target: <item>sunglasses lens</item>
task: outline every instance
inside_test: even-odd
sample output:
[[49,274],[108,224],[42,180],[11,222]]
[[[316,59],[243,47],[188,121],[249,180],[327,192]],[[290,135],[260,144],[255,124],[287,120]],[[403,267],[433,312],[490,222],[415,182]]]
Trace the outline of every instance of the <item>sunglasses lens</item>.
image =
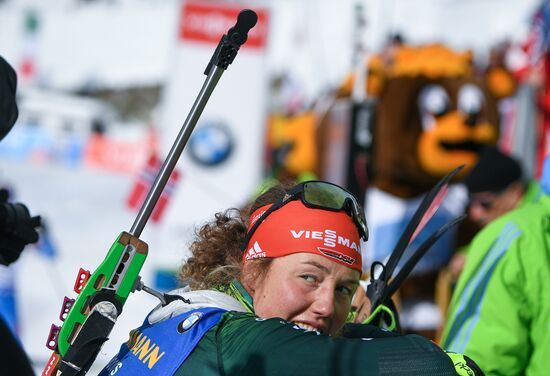
[[339,210],[346,208],[348,201],[350,204],[350,214],[361,230],[362,236],[366,241],[368,238],[368,231],[364,214],[352,194],[335,185],[323,182],[309,182],[304,184],[303,189],[303,200],[308,204],[328,209]]
[[339,210],[343,208],[346,200],[349,195],[339,187],[329,184],[318,182],[304,183],[303,200],[309,204],[318,206],[330,209]]

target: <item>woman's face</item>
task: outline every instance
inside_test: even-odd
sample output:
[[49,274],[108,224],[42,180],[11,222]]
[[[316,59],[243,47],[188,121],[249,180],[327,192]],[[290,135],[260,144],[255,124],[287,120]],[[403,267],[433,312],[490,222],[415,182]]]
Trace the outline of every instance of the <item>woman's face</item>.
[[266,275],[249,284],[249,288],[254,301],[255,314],[262,318],[278,317],[296,324],[305,329],[319,331],[333,336],[344,324],[350,309],[352,298],[357,288],[360,275],[358,271],[332,261],[322,256],[309,253],[297,253],[273,259]]

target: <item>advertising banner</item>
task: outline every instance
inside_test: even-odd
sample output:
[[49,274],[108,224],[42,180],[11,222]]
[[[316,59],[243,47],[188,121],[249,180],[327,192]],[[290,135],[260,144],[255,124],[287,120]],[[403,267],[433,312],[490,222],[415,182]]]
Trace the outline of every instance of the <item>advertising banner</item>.
[[[238,207],[245,204],[251,197],[261,179],[266,100],[268,89],[268,74],[265,64],[267,45],[269,14],[267,9],[253,7],[244,3],[208,2],[186,1],[182,3],[176,43],[173,55],[173,67],[164,92],[161,113],[161,159],[167,154],[175,139],[206,78],[204,71],[222,36],[234,25],[241,10],[250,8],[258,14],[258,22],[248,35],[247,41],[240,49],[234,61],[223,74],[208,103],[176,167],[186,176],[175,191],[170,204],[163,219],[163,227],[172,234],[184,228],[188,230],[212,217],[215,212],[231,207]],[[163,244],[162,249],[172,249],[181,257],[181,242]]]

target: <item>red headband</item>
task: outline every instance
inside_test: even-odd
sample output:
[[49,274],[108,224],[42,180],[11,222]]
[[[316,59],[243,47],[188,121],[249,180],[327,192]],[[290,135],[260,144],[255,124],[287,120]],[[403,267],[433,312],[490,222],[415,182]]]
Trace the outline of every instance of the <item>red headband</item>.
[[[358,230],[351,217],[342,211],[332,211],[306,207],[299,199],[290,202],[268,215],[257,228],[251,238],[243,255],[243,262],[257,258],[286,256],[290,254],[303,252],[317,254],[361,272],[362,263],[361,259],[360,238]],[[249,230],[271,205],[270,204],[257,209],[250,217]]]

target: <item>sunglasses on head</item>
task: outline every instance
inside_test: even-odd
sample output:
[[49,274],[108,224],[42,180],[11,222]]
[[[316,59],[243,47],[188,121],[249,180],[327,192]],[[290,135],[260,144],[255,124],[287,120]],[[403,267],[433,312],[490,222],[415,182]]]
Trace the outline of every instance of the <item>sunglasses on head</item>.
[[291,201],[300,199],[306,207],[332,211],[345,211],[353,220],[356,225],[361,238],[366,241],[368,240],[368,231],[367,224],[364,213],[354,196],[348,191],[335,184],[322,181],[308,181],[299,184],[289,190],[283,198],[272,205],[261,215],[248,232],[243,245],[244,250],[247,246],[251,237],[264,219],[273,212],[279,209]]

